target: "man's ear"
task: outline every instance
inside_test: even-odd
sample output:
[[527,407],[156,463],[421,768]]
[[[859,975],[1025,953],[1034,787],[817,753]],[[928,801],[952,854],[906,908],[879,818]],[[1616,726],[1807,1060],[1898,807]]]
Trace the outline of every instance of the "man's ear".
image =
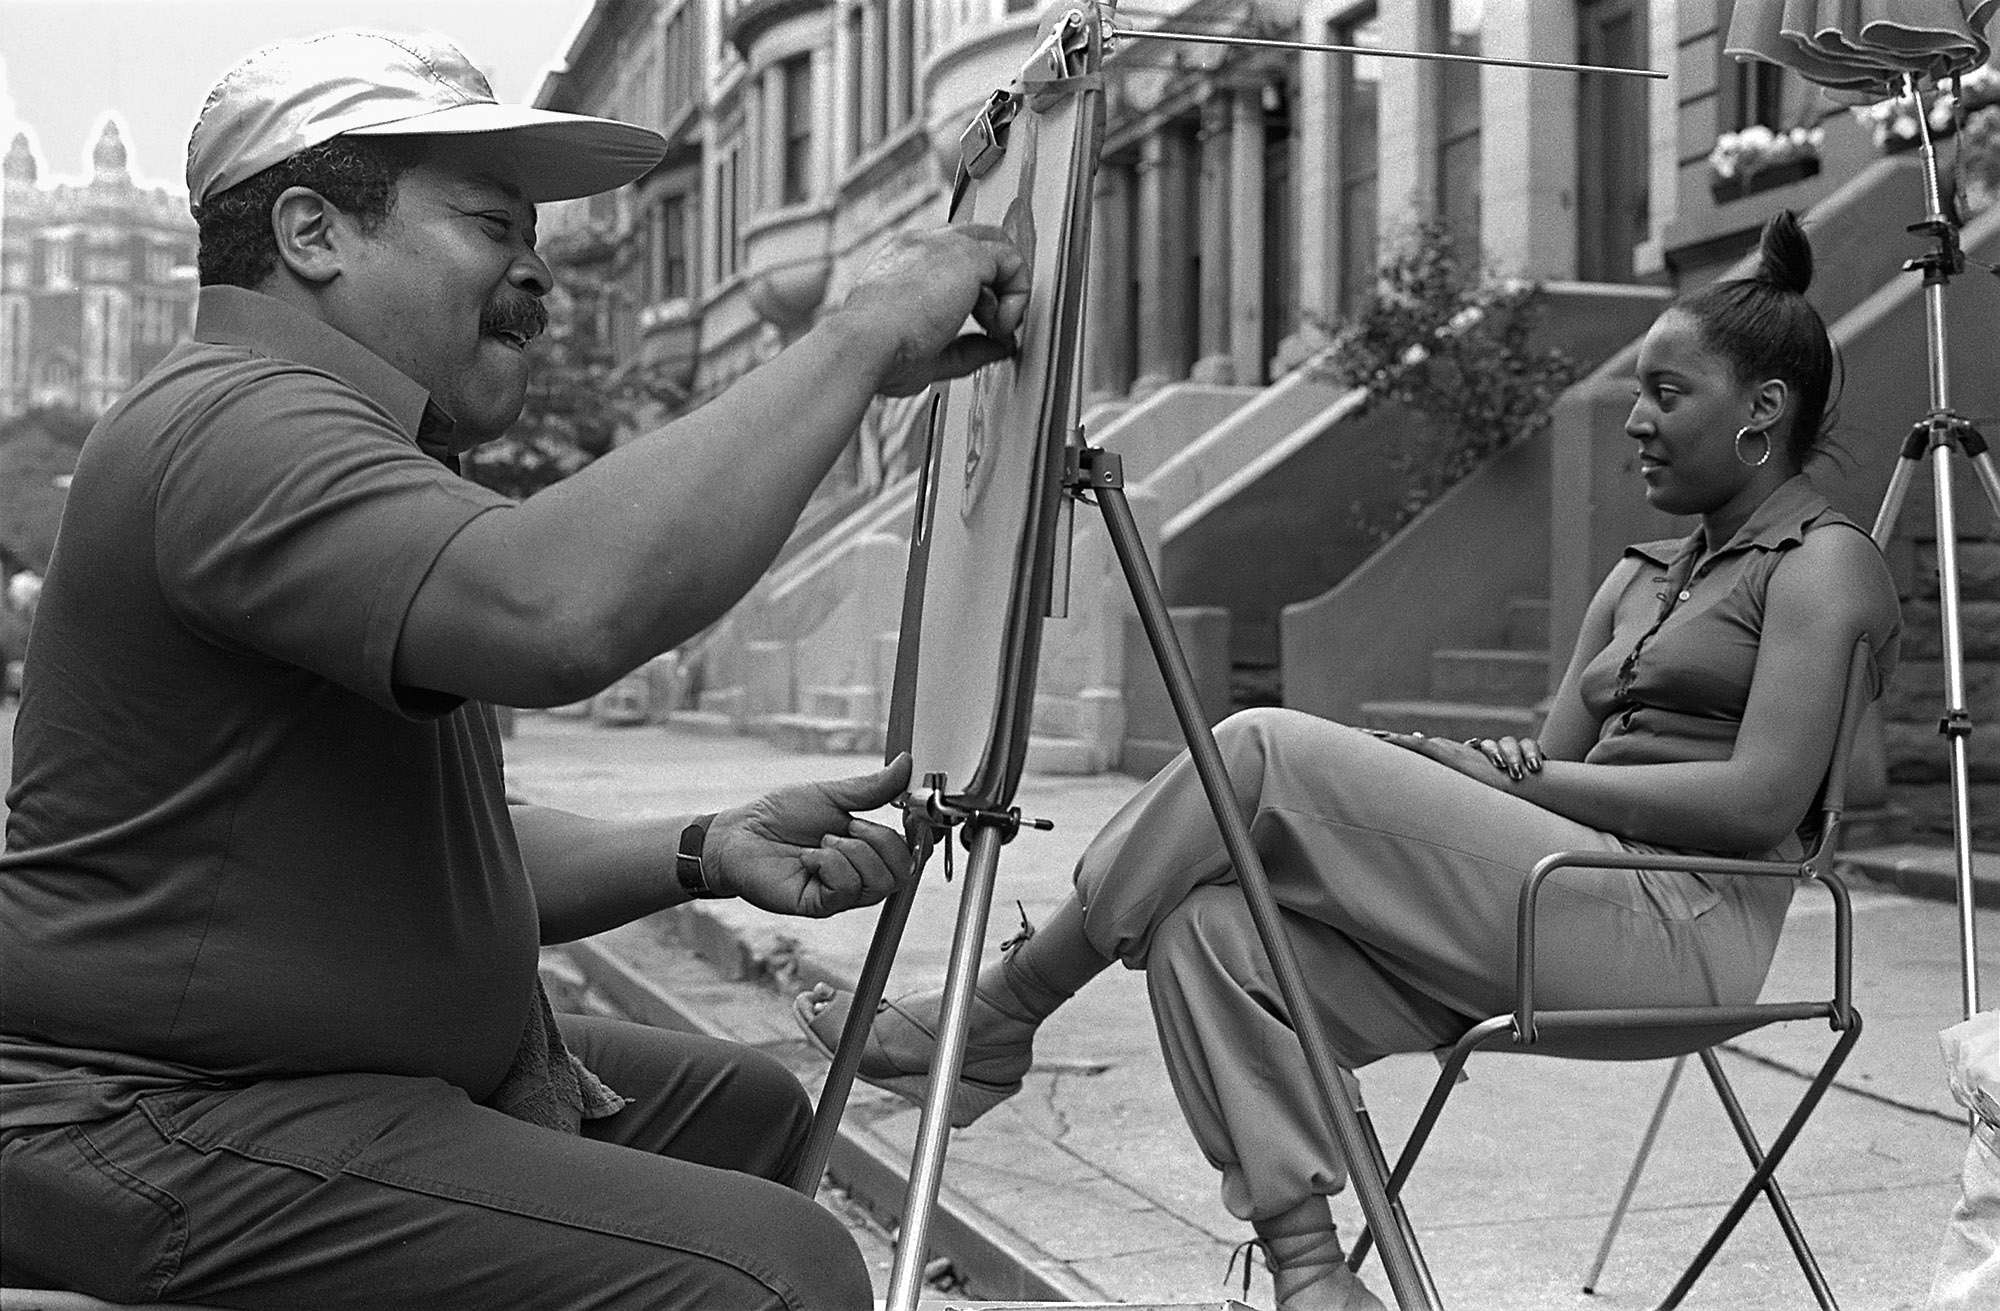
[[316,192],[304,187],[291,187],[282,192],[273,204],[271,219],[278,258],[292,274],[310,284],[324,284],[332,281],[340,272],[340,253],[335,231],[342,212]]

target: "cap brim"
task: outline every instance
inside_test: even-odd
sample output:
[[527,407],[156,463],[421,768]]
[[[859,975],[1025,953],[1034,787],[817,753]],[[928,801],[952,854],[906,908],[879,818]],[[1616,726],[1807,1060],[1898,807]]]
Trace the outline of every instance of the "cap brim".
[[348,129],[342,136],[466,136],[467,144],[508,159],[526,200],[536,203],[579,198],[614,189],[642,177],[662,159],[668,145],[662,136],[644,127],[620,121],[505,104],[475,102],[391,122]]

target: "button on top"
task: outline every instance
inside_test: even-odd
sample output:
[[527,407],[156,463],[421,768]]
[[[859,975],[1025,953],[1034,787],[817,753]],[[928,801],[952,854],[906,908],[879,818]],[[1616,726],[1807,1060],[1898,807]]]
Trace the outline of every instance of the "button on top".
[[1690,592],[1687,590],[1682,590],[1678,596],[1678,600],[1684,602],[1690,599]]

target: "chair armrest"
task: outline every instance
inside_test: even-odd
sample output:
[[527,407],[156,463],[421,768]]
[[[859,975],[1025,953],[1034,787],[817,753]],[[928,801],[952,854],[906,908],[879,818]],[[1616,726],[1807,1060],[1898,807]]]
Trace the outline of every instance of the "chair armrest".
[[1575,868],[1631,871],[1664,870],[1741,877],[1783,878],[1825,885],[1833,899],[1835,912],[1834,971],[1836,1028],[1847,1028],[1850,1007],[1852,930],[1850,903],[1844,884],[1809,853],[1801,859],[1788,861],[1661,853],[1615,853],[1595,851],[1554,852],[1537,863],[1518,896],[1515,1031],[1517,1042],[1532,1043],[1535,1037],[1533,995],[1536,942],[1536,917],[1542,885],[1556,870]]

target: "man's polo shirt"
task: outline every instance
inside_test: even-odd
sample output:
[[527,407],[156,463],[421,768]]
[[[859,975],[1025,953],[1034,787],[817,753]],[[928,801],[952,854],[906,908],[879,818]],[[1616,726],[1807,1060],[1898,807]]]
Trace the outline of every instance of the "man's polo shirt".
[[516,1052],[536,984],[537,916],[505,807],[499,739],[490,710],[394,683],[393,662],[408,606],[442,550],[470,520],[510,502],[463,479],[417,444],[428,406],[424,389],[350,338],[270,297],[231,287],[201,291],[195,341],[176,350],[97,424],[80,455],[33,631],[17,725],[6,851],[0,858],[0,1128],[87,1120],[114,1112],[150,1088],[347,1070],[437,1076],[482,1099],[498,1084]]

